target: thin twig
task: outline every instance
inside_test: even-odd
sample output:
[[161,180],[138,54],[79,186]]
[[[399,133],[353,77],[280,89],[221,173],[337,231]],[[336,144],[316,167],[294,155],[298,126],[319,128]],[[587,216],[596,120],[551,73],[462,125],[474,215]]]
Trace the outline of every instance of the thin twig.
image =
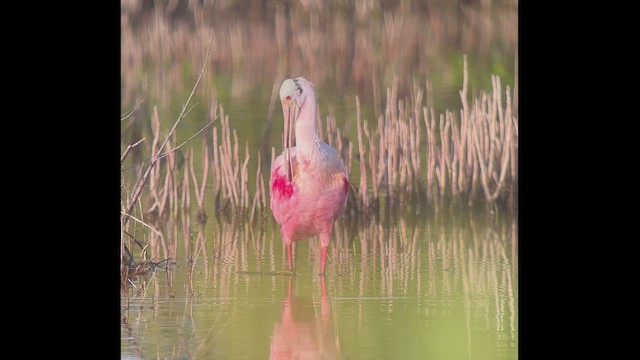
[[125,114],[121,115],[121,122],[125,120],[131,116],[140,106],[144,101],[144,99],[142,99],[135,104],[133,108],[126,112]]
[[132,235],[128,232],[126,231],[124,231],[125,234],[132,238],[132,239],[142,250],[145,246],[141,244],[143,243],[141,243]]
[[[167,156],[170,152],[178,150],[179,148],[183,146],[194,138],[202,132],[217,120],[219,116],[218,116],[202,128],[188,139],[173,149],[169,151],[152,156],[141,161],[131,165],[125,168],[121,169],[121,172],[128,170],[146,161],[153,160],[159,160]],[[183,118],[190,113],[193,107],[185,112]],[[197,104],[193,106],[195,107],[197,105]]]
[[130,151],[132,149],[138,145],[142,142],[146,140],[146,138],[142,138],[142,139],[131,145],[128,145],[123,154],[121,157],[121,166],[126,157]]
[[132,215],[128,214],[125,213],[121,211],[121,215],[122,214],[133,219],[139,223],[147,227],[155,233],[160,236],[163,237],[163,234],[152,226],[146,223]]
[[[208,48],[202,68],[197,80],[187,100],[184,105],[180,114],[173,127],[169,133],[165,141],[160,148],[160,152],[166,145],[175,131],[180,121],[184,116],[185,111],[193,96],[197,87],[199,84],[206,69],[211,48],[211,44],[213,37],[213,29],[211,31]],[[149,166],[143,177],[139,180],[132,199],[127,210],[123,215],[121,219],[121,226],[125,226],[129,218],[129,215],[132,211],[141,194],[145,184],[151,171],[154,167],[158,160],[156,157]]]

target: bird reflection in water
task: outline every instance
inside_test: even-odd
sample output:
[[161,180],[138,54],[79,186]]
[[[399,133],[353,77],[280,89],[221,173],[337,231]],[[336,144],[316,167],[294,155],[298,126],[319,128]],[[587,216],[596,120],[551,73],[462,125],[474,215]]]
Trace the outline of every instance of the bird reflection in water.
[[321,286],[321,293],[320,310],[318,315],[315,302],[298,300],[293,293],[293,279],[289,279],[287,296],[283,302],[280,322],[275,323],[270,345],[270,359],[339,359],[339,345],[336,330],[331,312],[329,299],[327,295],[324,278],[320,276]]

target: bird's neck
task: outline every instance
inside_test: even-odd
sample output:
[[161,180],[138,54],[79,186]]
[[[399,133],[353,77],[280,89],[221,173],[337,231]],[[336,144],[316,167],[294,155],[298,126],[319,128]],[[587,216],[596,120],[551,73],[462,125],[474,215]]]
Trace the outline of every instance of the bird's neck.
[[314,151],[316,150],[321,142],[318,136],[317,121],[316,122],[317,114],[317,107],[315,103],[310,103],[300,109],[300,113],[296,122],[295,128],[296,144],[296,148],[297,156],[301,159],[308,159],[313,156]]

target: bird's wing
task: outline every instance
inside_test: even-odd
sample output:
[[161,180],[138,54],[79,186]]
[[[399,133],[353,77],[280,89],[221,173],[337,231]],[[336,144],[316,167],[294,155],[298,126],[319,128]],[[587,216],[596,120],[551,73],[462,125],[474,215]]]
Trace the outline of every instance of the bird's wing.
[[348,170],[338,155],[335,149],[325,143],[321,143],[321,148],[324,156],[324,166],[319,169],[319,173],[316,175],[322,184],[323,191],[332,191],[339,188],[344,189],[344,192],[347,193],[349,184],[348,177]]
[[270,206],[278,225],[286,222],[291,215],[291,211],[296,205],[298,201],[297,190],[297,186],[295,183],[299,170],[296,154],[295,147],[288,149],[291,158],[293,178],[291,182],[287,178],[285,167],[285,158],[283,154],[278,156],[272,165],[271,171],[270,190]]

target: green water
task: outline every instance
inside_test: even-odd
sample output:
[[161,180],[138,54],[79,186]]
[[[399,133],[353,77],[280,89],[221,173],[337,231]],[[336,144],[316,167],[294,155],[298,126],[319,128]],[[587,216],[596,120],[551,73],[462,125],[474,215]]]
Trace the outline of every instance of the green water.
[[[350,229],[339,221],[332,241],[324,280],[317,275],[319,254],[317,239],[296,242],[295,275],[287,275],[285,252],[272,220],[254,229],[228,224],[217,230],[208,225],[193,234],[193,238],[204,239],[204,247],[198,254],[192,272],[185,255],[178,250],[177,266],[134,281],[129,295],[122,300],[122,358],[197,359],[265,359],[277,353],[283,358],[338,359],[516,359],[518,349],[517,223],[513,217],[476,215],[458,217],[428,215],[421,219],[375,222]],[[322,281],[327,292],[323,298]]]

